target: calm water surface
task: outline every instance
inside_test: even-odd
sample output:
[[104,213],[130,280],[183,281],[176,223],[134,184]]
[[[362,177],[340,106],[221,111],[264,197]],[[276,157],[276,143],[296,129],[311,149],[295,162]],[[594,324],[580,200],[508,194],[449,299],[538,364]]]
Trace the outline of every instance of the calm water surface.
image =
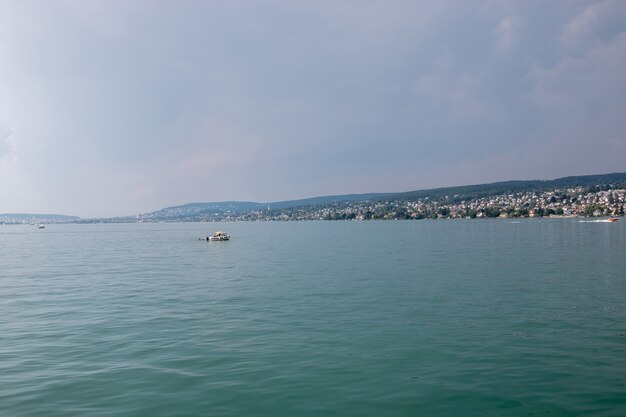
[[[31,226],[0,226],[0,416],[579,416],[626,416],[626,220],[610,223],[533,219],[521,220],[252,223],[198,224],[53,225],[41,230]],[[206,242],[196,240],[220,228],[234,236],[230,242]]]

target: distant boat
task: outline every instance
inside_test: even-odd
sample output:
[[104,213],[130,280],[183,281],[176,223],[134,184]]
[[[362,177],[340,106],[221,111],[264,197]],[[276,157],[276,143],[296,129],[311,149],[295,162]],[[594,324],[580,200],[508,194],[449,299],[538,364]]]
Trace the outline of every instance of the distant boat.
[[619,219],[615,217],[611,217],[608,219],[608,223],[609,222],[613,223],[618,221]]
[[230,236],[224,232],[218,231],[213,234],[213,236],[207,236],[206,239],[208,241],[228,241],[230,238]]
[[46,227],[42,224],[39,224],[38,227],[38,229],[43,229]]

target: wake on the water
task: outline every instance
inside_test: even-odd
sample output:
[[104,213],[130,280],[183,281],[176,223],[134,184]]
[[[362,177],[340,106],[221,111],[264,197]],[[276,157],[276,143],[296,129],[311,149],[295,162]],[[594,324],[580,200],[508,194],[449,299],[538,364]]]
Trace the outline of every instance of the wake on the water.
[[577,222],[586,223],[613,223],[616,221],[612,221],[608,219],[600,219],[596,220],[580,220]]

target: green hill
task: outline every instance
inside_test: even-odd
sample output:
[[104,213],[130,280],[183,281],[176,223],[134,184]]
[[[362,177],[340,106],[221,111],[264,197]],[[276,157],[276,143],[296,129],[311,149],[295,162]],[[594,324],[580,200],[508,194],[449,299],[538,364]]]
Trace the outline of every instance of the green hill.
[[397,193],[377,193],[325,196],[303,199],[264,203],[246,201],[242,202],[230,201],[225,202],[193,203],[166,208],[143,216],[146,220],[192,220],[200,218],[207,219],[213,218],[217,220],[228,214],[239,214],[257,211],[278,210],[342,205],[362,201],[373,201],[402,202],[428,199],[432,201],[439,201],[444,200],[449,203],[472,200],[486,197],[536,191],[538,192],[575,187],[599,187],[626,188],[626,172],[596,175],[578,176],[565,177],[552,180],[517,180],[474,185],[448,187],[413,191]]

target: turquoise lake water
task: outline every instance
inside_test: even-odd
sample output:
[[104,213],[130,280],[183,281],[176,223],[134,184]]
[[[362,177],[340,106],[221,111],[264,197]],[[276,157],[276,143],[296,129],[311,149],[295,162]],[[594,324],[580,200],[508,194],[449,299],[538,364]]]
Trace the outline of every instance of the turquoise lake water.
[[[583,416],[626,416],[626,219],[614,224],[568,219],[520,220],[224,223],[75,225],[49,225],[42,231],[33,226],[0,226],[0,416]],[[197,238],[221,229],[233,235],[230,242],[204,242]]]

